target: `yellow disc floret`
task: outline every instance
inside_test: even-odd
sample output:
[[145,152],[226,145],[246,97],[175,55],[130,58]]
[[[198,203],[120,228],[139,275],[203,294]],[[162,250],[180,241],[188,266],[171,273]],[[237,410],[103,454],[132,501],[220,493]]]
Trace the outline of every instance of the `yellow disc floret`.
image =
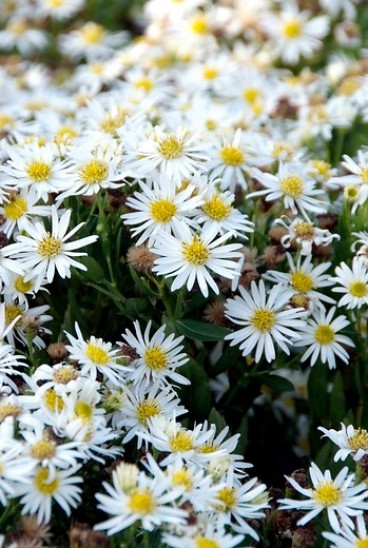
[[161,140],[159,144],[158,151],[166,160],[170,160],[178,158],[182,156],[184,152],[184,147],[182,142],[173,135],[168,137]]
[[332,481],[326,481],[326,482],[319,484],[316,489],[314,493],[314,498],[316,502],[326,508],[331,507],[337,505],[341,501],[342,497],[341,492],[338,488],[333,485]]
[[3,215],[4,217],[13,221],[17,221],[27,210],[27,202],[21,197],[17,196],[12,200],[4,205],[3,210]]
[[203,206],[203,210],[205,214],[212,219],[216,221],[222,221],[228,217],[232,209],[231,205],[228,205],[220,198],[218,194],[216,194],[207,200]]
[[101,366],[102,365],[106,365],[109,361],[110,359],[108,354],[105,350],[94,344],[90,343],[88,343],[85,350],[85,353],[88,359],[89,359],[96,364]]
[[159,371],[166,368],[168,360],[166,351],[161,348],[157,345],[150,348],[147,348],[144,354],[144,359],[145,363],[151,370],[155,371]]
[[179,430],[170,440],[170,448],[172,452],[185,452],[193,449],[193,439],[192,435],[184,430]]
[[358,451],[356,450],[361,449],[365,451],[368,451],[368,434],[367,430],[359,428],[359,429],[354,430],[354,434],[348,438],[347,442],[348,442],[349,447],[353,450]]
[[262,332],[270,331],[273,326],[275,325],[276,321],[276,316],[274,312],[270,310],[264,309],[256,309],[250,317],[250,323],[258,330]]
[[157,415],[161,412],[161,407],[159,403],[153,398],[148,398],[139,404],[136,409],[136,414],[138,419],[141,424],[146,424],[148,419]]
[[141,490],[135,489],[131,491],[129,499],[128,505],[131,512],[135,514],[141,515],[145,515],[153,512],[156,506],[155,500],[148,490]]
[[99,160],[95,159],[85,164],[79,169],[79,173],[80,177],[84,183],[88,185],[99,184],[103,182],[107,178],[108,172],[108,166],[106,162]]
[[36,474],[34,479],[36,487],[37,487],[38,491],[45,495],[52,495],[58,490],[59,486],[59,481],[56,477],[52,482],[48,481],[49,477],[49,472],[47,468],[40,468]]
[[221,149],[220,154],[221,159],[226,165],[235,166],[239,166],[243,164],[244,160],[244,155],[242,151],[239,147],[230,146],[226,146]]
[[334,341],[335,337],[335,332],[329,325],[321,324],[319,325],[318,325],[315,331],[314,336],[317,342],[323,345],[328,345],[332,343]]
[[41,161],[35,161],[30,163],[26,167],[26,172],[28,176],[32,181],[37,183],[42,182],[49,180],[52,172],[51,165]]
[[296,271],[291,274],[290,280],[290,284],[295,290],[300,292],[305,293],[311,290],[315,287],[312,277],[308,274],[301,271]]
[[151,205],[151,214],[154,220],[159,223],[167,223],[173,218],[177,211],[177,206],[168,200],[163,199],[155,201]]
[[368,292],[368,285],[365,283],[361,281],[355,281],[349,284],[349,291],[351,295],[357,298],[362,298],[366,296]]
[[290,19],[283,24],[282,31],[283,34],[286,38],[291,39],[299,37],[302,31],[302,26],[300,22],[296,19]]
[[52,236],[48,234],[44,238],[38,245],[38,252],[40,256],[44,259],[51,259],[59,255],[61,251],[62,247],[62,241],[59,239]]
[[34,458],[40,460],[48,459],[52,458],[55,454],[56,447],[55,443],[51,442],[48,438],[44,438],[39,441],[34,443],[30,448],[30,455]]
[[195,236],[190,244],[184,244],[183,254],[185,259],[191,264],[197,266],[201,266],[205,265],[210,257],[210,251],[206,245],[202,242],[198,236]]
[[280,183],[280,190],[287,196],[294,198],[298,198],[303,195],[304,184],[302,178],[299,176],[290,176],[283,179]]

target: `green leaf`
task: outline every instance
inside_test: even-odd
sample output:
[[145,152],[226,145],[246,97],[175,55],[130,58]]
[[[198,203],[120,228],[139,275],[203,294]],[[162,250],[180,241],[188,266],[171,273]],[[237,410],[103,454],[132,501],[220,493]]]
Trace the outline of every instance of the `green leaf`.
[[321,421],[325,421],[329,417],[328,408],[328,401],[329,399],[327,391],[328,377],[328,365],[317,362],[311,369],[308,382],[308,392],[311,414],[321,425]]
[[238,347],[231,347],[229,346],[222,354],[221,356],[210,370],[210,376],[213,377],[225,371],[228,371],[232,365],[236,362],[239,356],[240,352]]
[[211,394],[207,376],[205,370],[198,362],[191,358],[187,363],[180,368],[179,372],[191,381],[191,384],[187,386],[182,386],[179,391],[179,396],[183,404],[189,411],[192,420],[200,421],[208,418],[209,413],[211,406]]
[[330,415],[332,424],[339,424],[346,414],[346,404],[342,377],[340,372],[337,372],[336,374],[330,399]]
[[104,270],[98,262],[97,260],[89,256],[86,256],[78,258],[78,262],[82,263],[87,269],[87,271],[78,270],[78,273],[81,278],[89,281],[100,282],[105,278],[105,274]]
[[292,382],[285,378],[275,374],[262,373],[257,375],[256,375],[261,382],[273,390],[277,392],[285,392],[294,391],[295,388]]
[[218,412],[215,408],[212,408],[210,413],[209,416],[209,420],[210,424],[215,424],[217,431],[218,432],[222,431],[227,425],[225,420],[222,414]]
[[212,325],[208,323],[200,321],[194,320],[181,320],[176,322],[176,326],[179,333],[189,338],[194,340],[205,341],[218,341],[223,340],[225,336],[231,332],[230,330],[222,327]]

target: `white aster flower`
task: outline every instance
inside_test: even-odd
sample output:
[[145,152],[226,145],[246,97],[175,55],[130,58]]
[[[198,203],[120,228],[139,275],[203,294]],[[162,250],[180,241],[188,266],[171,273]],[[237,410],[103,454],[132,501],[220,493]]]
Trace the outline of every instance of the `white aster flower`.
[[354,347],[353,341],[348,337],[337,332],[351,324],[345,316],[339,316],[333,319],[337,307],[332,307],[327,313],[322,310],[316,311],[312,317],[308,318],[307,323],[303,330],[303,338],[295,342],[295,347],[308,347],[301,358],[301,362],[306,361],[309,357],[311,366],[315,364],[318,358],[324,363],[327,363],[330,369],[336,368],[336,356],[345,363],[349,363],[349,355],[344,346]]
[[113,349],[112,343],[103,341],[101,338],[97,338],[93,335],[86,340],[84,338],[77,322],[75,322],[75,329],[77,338],[66,332],[65,333],[70,343],[66,348],[70,355],[70,359],[77,361],[81,368],[80,373],[82,375],[96,379],[98,372],[102,373],[103,377],[109,380],[116,385],[122,382],[122,378],[129,369],[124,365],[118,361],[121,357],[120,348]]
[[196,281],[203,295],[208,298],[209,292],[208,286],[218,295],[219,289],[210,272],[211,271],[219,276],[232,280],[240,276],[239,263],[235,260],[244,257],[238,250],[243,246],[237,243],[221,245],[233,235],[229,232],[217,238],[217,227],[208,228],[199,234],[193,234],[188,226],[184,222],[180,228],[180,237],[162,233],[158,235],[155,244],[151,251],[160,257],[154,260],[153,272],[166,277],[175,277],[171,286],[171,291],[175,291],[185,285],[190,292]]
[[339,301],[337,306],[346,306],[347,309],[360,308],[363,304],[368,305],[368,273],[364,264],[364,259],[358,258],[353,261],[352,268],[351,270],[345,262],[341,262],[339,266],[335,268],[336,277],[330,279],[339,286],[332,288],[332,292],[343,293],[343,295]]
[[364,455],[368,454],[368,434],[367,430],[360,428],[357,429],[351,424],[347,426],[341,422],[341,430],[328,429],[321,427],[317,428],[324,433],[324,437],[328,438],[339,447],[339,448],[334,457],[335,461],[346,459],[348,455],[351,455],[355,461],[359,461]]
[[233,548],[239,545],[244,538],[244,535],[235,535],[226,533],[226,531],[218,526],[216,527],[210,522],[206,522],[205,525],[200,524],[194,529],[187,529],[182,531],[182,535],[178,532],[164,533],[163,539],[167,545],[171,548]]
[[6,247],[6,254],[14,256],[19,259],[21,266],[28,272],[23,281],[37,277],[35,285],[35,292],[39,289],[45,278],[51,284],[55,275],[55,269],[62,278],[71,277],[71,267],[83,270],[88,270],[84,265],[76,261],[73,257],[86,255],[86,253],[73,251],[97,241],[98,235],[89,236],[72,242],[67,242],[80,228],[84,223],[79,224],[68,232],[71,214],[71,210],[65,211],[59,218],[56,207],[51,206],[52,223],[51,234],[40,221],[33,224],[25,220],[23,228],[28,235],[18,234],[17,242]]
[[39,197],[35,188],[32,186],[29,188],[23,189],[17,193],[13,193],[6,195],[0,209],[0,214],[4,217],[5,221],[1,226],[2,231],[9,237],[12,235],[15,229],[20,230],[23,228],[23,223],[25,219],[29,220],[33,217],[44,216],[50,216],[50,206],[42,205],[38,205]]
[[354,528],[343,526],[339,534],[327,532],[322,533],[323,537],[331,543],[329,548],[365,548],[368,544],[368,534],[365,520],[363,515],[358,515],[356,518],[356,524]]
[[314,518],[323,511],[327,510],[327,516],[331,527],[335,532],[339,533],[344,525],[353,528],[354,524],[351,517],[361,515],[364,511],[368,509],[368,503],[364,500],[368,498],[368,492],[365,483],[361,483],[354,485],[356,479],[355,474],[349,472],[348,467],[344,467],[333,480],[329,470],[322,472],[314,462],[309,468],[309,472],[313,487],[311,488],[304,488],[291,477],[287,477],[287,479],[294,489],[306,498],[302,500],[292,499],[287,498],[279,500],[281,504],[280,509],[288,509],[304,510],[308,512],[297,522],[297,525],[303,526]]
[[[305,323],[303,319],[305,315],[304,309],[298,308],[285,310],[286,304],[293,293],[280,284],[273,286],[266,297],[266,289],[262,279],[258,286],[253,280],[250,293],[240,286],[239,290],[242,295],[226,301],[226,316],[234,323],[245,327],[233,333],[226,335],[225,339],[231,341],[230,345],[240,345],[243,355],[249,355],[256,347],[255,361],[259,362],[263,354],[268,362],[275,360],[275,342],[286,354],[290,354],[289,348],[293,342],[301,337],[300,331],[304,329]],[[291,324],[293,329],[290,329]]]
[[140,528],[151,532],[155,527],[167,524],[184,525],[187,514],[184,510],[177,508],[175,502],[180,491],[171,487],[169,480],[163,481],[162,475],[156,478],[150,478],[143,472],[139,472],[133,485],[122,484],[119,480],[118,470],[114,470],[112,474],[113,486],[105,482],[103,483],[108,495],[96,493],[99,508],[112,517],[105,521],[96,525],[95,530],[107,530],[109,535],[119,532],[136,522],[140,522]]
[[188,379],[176,372],[177,368],[185,364],[189,359],[186,353],[182,353],[183,346],[179,344],[184,340],[184,336],[176,337],[173,333],[165,337],[166,325],[162,325],[151,337],[150,333],[152,322],[149,321],[143,333],[138,321],[133,323],[136,331],[136,336],[129,329],[124,332],[122,336],[126,344],[122,343],[118,343],[121,347],[121,354],[130,357],[133,350],[136,356],[129,365],[134,370],[128,375],[134,384],[142,384],[147,387],[151,382],[155,383],[156,381],[165,386],[174,382],[181,384],[191,384]]
[[275,220],[273,224],[282,226],[289,232],[281,237],[281,244],[286,248],[290,247],[291,242],[296,242],[300,247],[300,254],[306,256],[312,254],[312,246],[313,244],[317,246],[321,245],[324,246],[330,245],[334,239],[340,240],[340,236],[337,234],[332,234],[329,230],[316,227],[313,222],[309,219],[297,217],[292,220],[288,216],[284,216]]

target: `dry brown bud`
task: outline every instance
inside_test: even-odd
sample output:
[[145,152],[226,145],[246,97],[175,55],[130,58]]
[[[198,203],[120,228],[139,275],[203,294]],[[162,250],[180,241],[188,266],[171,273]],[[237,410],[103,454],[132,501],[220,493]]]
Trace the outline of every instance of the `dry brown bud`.
[[139,246],[132,246],[128,251],[127,256],[127,260],[128,264],[131,264],[134,269],[138,272],[143,273],[151,273],[154,261],[158,256],[150,251],[146,245],[141,245]]
[[65,347],[65,344],[61,342],[56,342],[58,343],[52,343],[48,346],[46,350],[51,359],[58,361],[60,361],[64,360],[67,355],[67,351]]

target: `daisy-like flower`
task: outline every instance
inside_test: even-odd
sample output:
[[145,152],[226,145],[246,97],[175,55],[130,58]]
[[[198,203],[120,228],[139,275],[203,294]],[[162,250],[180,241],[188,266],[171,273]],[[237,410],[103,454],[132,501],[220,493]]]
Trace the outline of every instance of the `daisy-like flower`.
[[301,254],[298,258],[296,266],[290,253],[287,253],[287,258],[290,270],[289,272],[281,272],[274,270],[267,271],[262,277],[272,282],[285,284],[293,293],[292,298],[299,295],[303,295],[318,307],[324,309],[322,302],[326,302],[332,304],[336,304],[333,299],[316,290],[320,288],[331,286],[333,284],[329,275],[323,273],[331,267],[331,262],[322,263],[314,267],[312,263],[312,256],[308,255],[302,260]]
[[281,239],[281,244],[286,248],[290,247],[291,242],[296,242],[300,247],[300,254],[306,256],[312,254],[312,246],[313,244],[317,246],[321,245],[324,246],[330,245],[334,239],[340,240],[340,236],[337,234],[332,234],[329,230],[316,227],[313,222],[309,219],[297,217],[292,220],[286,216],[275,220],[273,224],[283,226],[288,232]]
[[[240,286],[239,290],[242,296],[236,296],[232,299],[228,299],[226,303],[226,316],[234,323],[245,327],[233,333],[226,335],[225,340],[231,340],[230,346],[239,345],[243,355],[249,355],[255,347],[255,361],[259,362],[263,354],[268,362],[274,360],[276,355],[275,348],[275,342],[286,354],[290,354],[289,347],[302,336],[298,332],[303,331],[305,324],[304,318],[305,312],[303,308],[284,309],[293,293],[280,284],[272,287],[267,296],[264,283],[261,279],[258,286],[253,280],[250,293]],[[293,329],[290,329],[291,324]]]
[[[361,260],[365,267],[368,268],[368,234],[365,230],[360,232],[353,232],[352,235],[358,238],[351,246],[351,251],[354,252],[356,257],[359,257],[359,260]],[[357,244],[361,244],[357,252],[356,250]]]
[[22,514],[36,514],[38,523],[48,523],[51,519],[52,502],[55,501],[64,511],[69,517],[72,508],[76,508],[81,499],[81,489],[77,484],[83,482],[83,478],[74,474],[79,470],[80,466],[74,466],[64,470],[57,470],[52,475],[47,467],[38,466],[34,471],[32,475],[28,477],[28,481],[21,484],[17,484],[14,489],[16,496],[21,497],[20,502],[22,506]]
[[133,197],[128,197],[125,205],[136,211],[123,214],[121,217],[126,225],[138,225],[132,231],[132,237],[141,234],[135,245],[140,245],[148,239],[148,245],[153,246],[156,236],[160,231],[180,233],[181,222],[193,224],[190,219],[193,215],[193,211],[203,203],[203,198],[199,195],[193,195],[196,186],[189,184],[184,190],[179,191],[171,181],[163,174],[162,174],[159,182],[155,179],[152,186],[146,183],[140,183],[142,192],[135,192]]
[[6,221],[1,226],[3,232],[9,237],[12,235],[15,229],[21,230],[25,219],[30,219],[31,217],[46,216],[50,216],[50,207],[45,205],[37,205],[39,197],[35,188],[31,187],[23,190],[18,193],[12,193],[6,196],[3,203],[0,207],[0,213]]
[[111,342],[104,342],[101,338],[97,338],[93,335],[87,340],[84,338],[77,322],[75,322],[75,329],[77,338],[66,332],[65,333],[70,343],[66,348],[70,354],[70,359],[76,360],[81,367],[80,375],[91,377],[96,379],[98,372],[102,373],[103,377],[110,380],[115,385],[122,381],[124,374],[128,371],[127,367],[118,361],[121,357],[120,348],[113,349]]
[[333,319],[337,307],[332,307],[327,313],[322,310],[316,311],[313,316],[308,318],[307,323],[303,331],[303,338],[295,342],[295,347],[308,347],[301,358],[301,363],[310,358],[310,363],[312,367],[319,357],[323,364],[327,362],[330,369],[336,368],[336,356],[345,363],[349,363],[349,355],[343,345],[347,346],[354,347],[353,341],[348,337],[337,333],[346,327],[350,324],[349,320],[344,316],[339,316]]
[[240,259],[244,256],[238,251],[243,245],[237,243],[221,245],[233,235],[229,232],[217,238],[217,226],[205,229],[200,234],[193,234],[188,226],[183,223],[180,228],[180,237],[175,237],[169,234],[162,233],[158,235],[152,252],[159,256],[154,262],[153,272],[166,277],[175,277],[171,286],[171,291],[175,291],[185,285],[190,292],[196,280],[201,292],[207,298],[209,294],[208,286],[218,295],[219,289],[210,272],[214,273],[225,278],[232,280],[240,275],[239,262],[235,259]]
[[28,221],[24,221],[24,229],[27,235],[20,234],[17,238],[17,242],[6,247],[3,251],[19,259],[21,265],[27,273],[24,279],[25,282],[37,276],[35,284],[35,292],[39,289],[45,278],[49,284],[54,279],[55,269],[62,278],[71,277],[71,267],[83,270],[88,270],[85,266],[72,257],[85,256],[86,253],[73,251],[97,241],[98,235],[89,236],[72,242],[67,242],[80,228],[84,223],[79,224],[67,233],[71,215],[71,210],[65,211],[59,219],[56,207],[52,205],[51,210],[52,227],[50,233],[40,221],[32,224]]
[[31,23],[24,18],[14,15],[7,23],[4,29],[0,31],[0,48],[7,51],[17,48],[17,49],[21,55],[26,57],[36,51],[44,49],[48,42],[47,35],[44,31],[36,28],[32,28]]
[[38,11],[41,16],[48,16],[52,18],[52,19],[61,20],[69,19],[79,11],[84,6],[85,0],[37,0],[37,7]]
[[331,178],[328,183],[333,188],[337,185],[345,187],[345,194],[348,199],[350,194],[354,196],[352,211],[354,214],[358,207],[366,202],[368,198],[368,152],[360,150],[358,152],[356,161],[351,158],[347,155],[343,155],[343,160],[340,165],[350,173],[340,176],[336,176]]
[[179,185],[182,179],[186,177],[188,178],[194,173],[206,172],[207,168],[205,161],[209,157],[204,151],[205,145],[200,139],[199,135],[190,133],[187,129],[179,128],[174,132],[170,133],[164,132],[160,126],[155,126],[149,139],[140,143],[134,151],[134,156],[137,160],[131,162],[130,169],[137,169],[140,176],[148,175],[156,168],[165,174]]
[[349,472],[348,467],[344,467],[333,480],[329,470],[322,472],[315,463],[312,463],[309,469],[309,473],[313,488],[307,488],[303,487],[291,477],[287,477],[288,481],[296,491],[307,498],[301,500],[287,498],[279,500],[281,504],[280,509],[284,510],[294,509],[307,511],[305,515],[297,522],[297,525],[303,526],[314,518],[323,511],[327,510],[327,516],[331,527],[336,533],[340,532],[343,525],[354,529],[354,523],[350,517],[361,515],[364,511],[368,509],[368,503],[364,501],[368,498],[368,493],[367,488],[364,482],[354,485],[355,481],[355,474]]
[[335,268],[336,277],[331,278],[331,281],[339,285],[332,288],[332,292],[343,293],[343,295],[339,301],[337,306],[346,306],[348,309],[359,308],[363,305],[368,303],[368,273],[364,264],[364,259],[358,258],[353,261],[352,268],[351,270],[345,262],[341,262],[339,266]]
[[88,21],[76,30],[64,34],[59,37],[59,46],[62,53],[76,59],[84,57],[89,60],[104,59],[108,58],[113,52],[115,47],[121,46],[125,41],[127,36],[126,32],[109,33],[101,24],[93,21]]
[[166,544],[172,548],[233,548],[239,545],[244,538],[244,535],[234,535],[226,533],[224,529],[219,528],[219,526],[215,527],[211,522],[207,522],[203,525],[201,524],[193,530],[187,530],[180,535],[178,531],[175,536],[174,532],[168,533],[164,533],[163,538]]
[[181,352],[183,346],[179,344],[184,340],[184,336],[176,337],[173,333],[165,337],[166,325],[162,325],[151,337],[150,333],[152,322],[149,321],[143,333],[137,320],[134,324],[136,334],[134,335],[129,329],[124,332],[122,336],[126,344],[122,343],[118,343],[121,347],[121,354],[129,357],[134,352],[136,356],[129,365],[133,370],[127,377],[132,380],[134,384],[142,384],[147,387],[151,382],[158,382],[165,387],[175,381],[180,384],[191,384],[188,379],[176,372],[177,368],[185,364],[189,359],[186,353]]
[[355,461],[359,461],[364,455],[368,454],[368,431],[362,428],[355,429],[353,425],[346,426],[345,424],[341,423],[341,430],[328,429],[321,427],[317,428],[324,433],[324,437],[328,438],[339,447],[339,448],[334,457],[335,461],[346,459],[348,455],[351,455]]
[[103,483],[108,495],[96,493],[99,508],[112,517],[105,521],[96,525],[95,530],[106,530],[110,536],[122,530],[136,522],[140,522],[140,528],[151,532],[155,527],[165,524],[184,525],[188,513],[178,508],[174,504],[181,491],[172,487],[168,479],[164,482],[162,476],[151,478],[143,472],[136,474],[128,481],[120,481],[119,466],[112,474],[113,486],[105,482]]
[[259,196],[265,196],[265,201],[282,200],[285,209],[291,209],[294,214],[302,213],[306,217],[308,216],[306,212],[322,213],[326,212],[326,204],[319,198],[324,195],[324,191],[315,187],[315,181],[300,166],[296,166],[289,164],[281,164],[278,173],[275,175],[263,172],[257,168],[252,168],[252,174],[266,189],[254,192],[248,195],[248,198]]
[[365,548],[368,544],[368,534],[365,520],[363,515],[358,515],[356,518],[356,524],[354,528],[346,527],[342,527],[342,528],[339,534],[327,532],[322,533],[323,537],[331,543],[329,548]]

